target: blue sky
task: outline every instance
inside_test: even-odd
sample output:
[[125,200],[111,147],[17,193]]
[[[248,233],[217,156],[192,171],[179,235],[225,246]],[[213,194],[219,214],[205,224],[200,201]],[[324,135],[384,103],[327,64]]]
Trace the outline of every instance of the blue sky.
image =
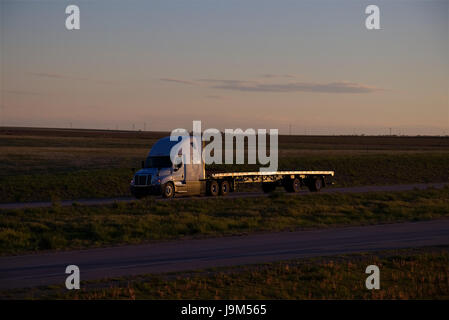
[[[147,129],[168,130],[178,127],[190,128],[193,120],[202,120],[207,127],[226,128],[276,128],[285,133],[291,123],[294,133],[387,133],[388,128],[407,134],[449,134],[449,1],[416,0],[364,1],[353,0],[333,1],[316,0],[312,1],[103,1],[1,1],[1,83],[2,125],[67,127],[71,121],[74,127],[131,129],[133,124],[140,129],[146,123]],[[65,27],[65,6],[77,3],[81,12],[81,30],[67,31]],[[381,30],[369,31],[365,28],[365,7],[370,4],[379,5],[381,12]]]

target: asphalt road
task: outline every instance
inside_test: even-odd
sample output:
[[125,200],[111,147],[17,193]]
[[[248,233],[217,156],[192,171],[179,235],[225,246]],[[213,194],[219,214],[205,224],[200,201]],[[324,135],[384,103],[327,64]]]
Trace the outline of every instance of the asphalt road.
[[[408,184],[398,185],[376,186],[365,186],[341,188],[326,188],[321,190],[322,193],[353,193],[376,192],[389,192],[406,191],[415,189],[426,189],[431,187],[438,188],[442,188],[449,183],[430,183]],[[74,203],[81,205],[104,205],[111,204],[115,202],[128,202],[136,200],[130,197],[118,197],[116,198],[82,199],[72,200],[65,200],[60,202],[60,206],[70,206]],[[28,208],[51,207],[53,202],[16,202],[14,203],[0,203],[0,209],[19,209]],[[269,195],[262,192],[235,192],[226,196],[226,198],[259,197]],[[204,196],[200,197],[196,196],[194,197],[182,197],[170,199],[164,199],[160,197],[154,198],[158,201],[164,201],[185,200],[203,198],[214,198]],[[308,191],[304,190],[294,194],[288,193],[293,196],[308,194],[315,194]]]
[[88,280],[149,273],[156,273],[192,270],[213,267],[261,263],[289,259],[379,250],[449,244],[449,219],[420,222],[353,227],[304,231],[257,234],[196,240],[181,240],[140,245],[126,246],[18,256],[0,258],[0,289],[33,287],[40,285],[65,284],[65,269],[67,265],[74,264],[80,268],[81,280]]

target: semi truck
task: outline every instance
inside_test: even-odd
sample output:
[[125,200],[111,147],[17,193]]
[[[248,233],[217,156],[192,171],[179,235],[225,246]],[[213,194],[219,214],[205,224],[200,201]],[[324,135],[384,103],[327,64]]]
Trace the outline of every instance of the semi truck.
[[[185,157],[172,163],[171,150],[179,141],[171,141],[169,136],[156,141],[142,164],[142,169],[135,172],[130,184],[130,191],[137,199],[150,195],[161,195],[165,198],[170,198],[182,195],[196,195],[223,196],[236,191],[239,184],[260,184],[264,193],[274,192],[277,187],[282,187],[288,192],[299,192],[302,187],[306,187],[312,192],[317,192],[326,186],[334,175],[334,171],[300,171],[296,170],[265,172],[217,172],[206,173],[204,158],[200,157],[199,163],[194,161],[186,161]],[[199,147],[202,151],[203,143],[197,143],[192,139],[186,139],[191,156]]]

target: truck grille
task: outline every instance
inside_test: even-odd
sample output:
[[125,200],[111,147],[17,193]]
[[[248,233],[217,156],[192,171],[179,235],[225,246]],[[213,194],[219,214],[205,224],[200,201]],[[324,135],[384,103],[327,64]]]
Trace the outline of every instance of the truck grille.
[[136,175],[134,181],[134,185],[143,186],[145,186],[149,184],[150,180],[150,176],[148,175]]

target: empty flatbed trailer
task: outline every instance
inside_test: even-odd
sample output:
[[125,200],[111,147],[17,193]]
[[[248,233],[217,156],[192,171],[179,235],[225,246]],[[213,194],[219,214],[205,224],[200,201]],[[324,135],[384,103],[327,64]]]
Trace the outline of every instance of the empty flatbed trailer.
[[[237,184],[244,183],[261,183],[263,191],[267,193],[275,190],[277,186],[283,186],[287,192],[299,192],[302,186],[306,186],[311,192],[316,192],[327,185],[330,177],[334,177],[334,171],[277,171],[273,172],[240,172],[218,173],[214,173],[207,179],[208,185],[207,191],[211,195],[226,194],[235,190]],[[215,190],[217,186],[213,186],[218,184],[218,194],[216,194]],[[223,184],[225,185],[223,189]]]

